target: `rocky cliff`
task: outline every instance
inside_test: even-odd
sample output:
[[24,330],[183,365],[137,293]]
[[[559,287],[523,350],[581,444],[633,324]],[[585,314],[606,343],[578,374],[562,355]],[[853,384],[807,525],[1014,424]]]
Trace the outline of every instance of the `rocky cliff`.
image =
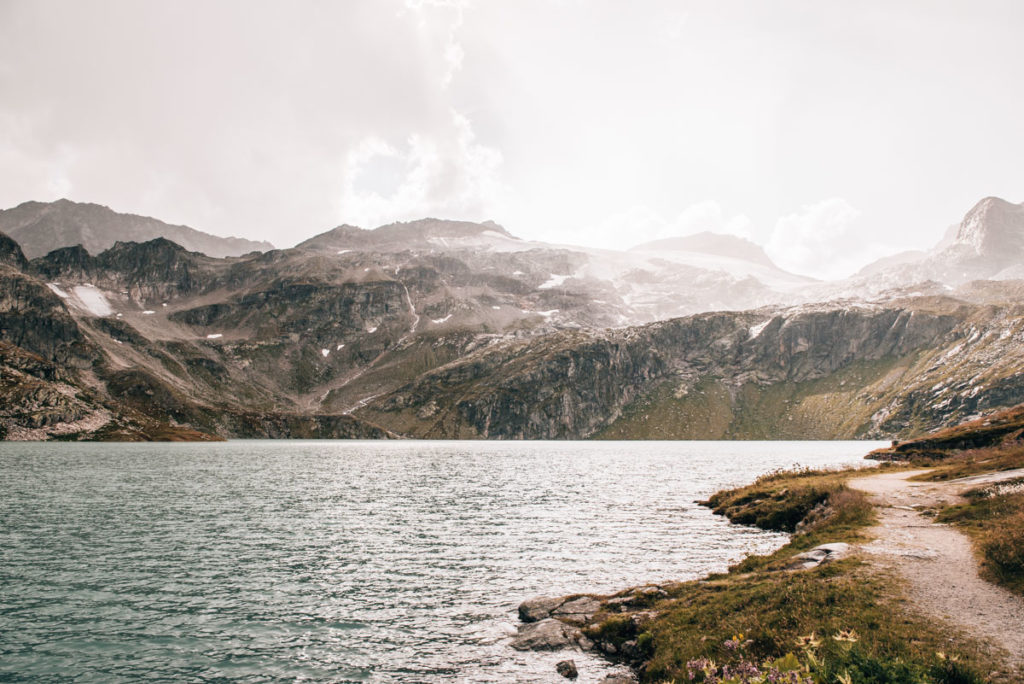
[[702,439],[887,437],[942,424],[950,419],[1009,404],[1024,395],[1024,383],[1017,380],[1022,363],[1001,351],[1018,345],[1024,332],[1017,313],[999,318],[999,323],[981,329],[978,321],[992,321],[992,314],[948,298],[882,307],[805,307],[789,310],[706,314],[623,330],[588,333],[569,331],[534,340],[493,345],[428,373],[386,397],[376,400],[358,414],[419,437],[548,439],[576,437]]

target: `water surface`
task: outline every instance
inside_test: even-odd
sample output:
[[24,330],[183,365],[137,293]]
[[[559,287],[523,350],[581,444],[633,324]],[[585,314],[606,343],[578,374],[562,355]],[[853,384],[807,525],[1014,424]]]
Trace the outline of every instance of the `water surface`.
[[[694,503],[722,487],[746,482],[780,466],[858,464],[876,444],[865,442],[316,442],[238,441],[219,444],[0,444],[0,680],[106,682],[191,680],[405,682],[441,681],[500,682],[561,681],[552,667],[567,654],[521,654],[507,647],[519,601],[535,595],[614,591],[648,581],[687,579],[723,569],[749,552],[768,552],[784,542],[784,536],[730,525]],[[607,666],[589,655],[571,654],[581,669],[581,682],[596,681]]]

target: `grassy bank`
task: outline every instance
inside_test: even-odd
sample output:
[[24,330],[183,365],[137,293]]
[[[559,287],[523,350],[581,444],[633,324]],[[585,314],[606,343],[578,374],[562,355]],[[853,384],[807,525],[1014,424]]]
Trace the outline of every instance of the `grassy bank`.
[[955,524],[966,532],[971,538],[985,578],[1003,586],[1020,595],[1024,595],[1024,477],[1003,483],[984,486],[966,492],[968,503],[947,508],[938,515],[937,521]]
[[666,586],[650,594],[622,594],[618,598],[633,596],[628,613],[602,615],[586,631],[594,641],[613,645],[617,653],[630,654],[639,667],[643,682],[742,682],[777,681],[865,683],[882,682],[981,682],[997,665],[996,657],[979,644],[932,620],[918,618],[908,611],[900,580],[853,557],[798,571],[785,570],[794,555],[824,543],[865,541],[876,516],[863,495],[845,485],[858,471],[802,471],[770,474],[748,486],[718,493],[705,503],[734,522],[794,533],[790,543],[771,555],[749,557],[726,572],[703,580]]

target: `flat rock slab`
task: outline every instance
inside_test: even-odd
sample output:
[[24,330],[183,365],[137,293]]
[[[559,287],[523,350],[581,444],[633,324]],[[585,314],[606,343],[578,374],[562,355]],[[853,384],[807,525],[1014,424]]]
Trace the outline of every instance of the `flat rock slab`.
[[521,626],[518,633],[513,639],[511,643],[512,648],[523,651],[529,650],[540,651],[555,650],[575,646],[580,634],[578,630],[556,619],[550,618]]
[[596,614],[601,608],[601,602],[591,597],[582,597],[577,599],[563,603],[552,611],[553,616],[572,620],[580,622],[586,622]]

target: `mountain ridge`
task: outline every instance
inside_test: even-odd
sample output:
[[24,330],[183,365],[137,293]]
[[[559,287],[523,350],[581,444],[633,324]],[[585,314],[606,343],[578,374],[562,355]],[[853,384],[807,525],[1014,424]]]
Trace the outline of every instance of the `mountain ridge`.
[[117,212],[104,205],[76,202],[66,199],[60,199],[53,202],[28,201],[9,209],[0,210],[0,231],[19,242],[27,257],[32,258],[44,255],[52,249],[80,244],[91,254],[98,254],[119,241],[143,241],[159,237],[171,239],[188,249],[218,257],[235,256],[254,251],[265,251],[274,247],[268,242],[259,242],[237,237],[218,237],[186,226],[168,224],[151,217]]
[[[0,234],[0,344],[1,428],[9,438],[141,438],[199,433],[222,437],[381,437],[523,439],[610,438],[719,439],[900,437],[1024,401],[1024,308],[1020,304],[1024,281],[984,280],[953,286],[905,279],[858,295],[833,291],[814,302],[823,285],[778,276],[779,290],[756,280],[770,268],[753,262],[736,273],[711,270],[716,262],[662,253],[606,253],[520,241],[485,224],[428,220],[394,225],[355,250],[334,242],[216,259],[163,238],[118,242],[95,256],[81,246],[63,247],[28,261],[16,242]],[[331,239],[375,233],[342,226]],[[980,212],[980,226],[987,228],[990,212]]]

